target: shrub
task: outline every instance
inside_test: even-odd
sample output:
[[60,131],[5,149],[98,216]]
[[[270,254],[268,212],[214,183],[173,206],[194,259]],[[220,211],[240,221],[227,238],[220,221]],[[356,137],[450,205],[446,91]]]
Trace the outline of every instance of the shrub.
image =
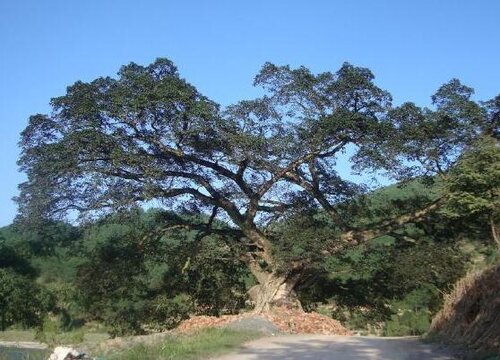
[[393,312],[384,327],[383,332],[384,336],[410,336],[421,335],[427,332],[429,328],[432,314],[436,312],[441,303],[441,296],[438,289],[430,284],[417,289],[409,293],[400,301],[394,301],[389,305]]
[[53,308],[54,304],[53,297],[45,290],[36,284],[33,280],[7,269],[0,269],[0,329],[4,331],[8,325],[19,324],[26,328],[41,325],[43,317]]
[[417,311],[405,310],[401,313],[395,314],[391,316],[391,319],[386,322],[384,327],[383,334],[385,336],[412,336],[424,334],[428,329],[430,325],[430,315],[428,310],[421,309]]
[[156,330],[162,330],[171,329],[175,327],[183,320],[188,318],[193,309],[193,303],[191,297],[185,294],[180,294],[172,298],[168,298],[166,295],[161,295],[155,298],[150,305],[149,314],[149,325]]

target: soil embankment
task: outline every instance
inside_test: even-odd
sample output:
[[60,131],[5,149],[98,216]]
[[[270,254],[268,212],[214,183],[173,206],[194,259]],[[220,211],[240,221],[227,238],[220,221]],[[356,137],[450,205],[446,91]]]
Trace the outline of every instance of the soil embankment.
[[464,346],[478,353],[491,354],[500,354],[500,263],[480,272],[471,274],[457,282],[452,292],[446,296],[443,308],[436,316],[431,324],[430,335],[447,342],[454,343]]

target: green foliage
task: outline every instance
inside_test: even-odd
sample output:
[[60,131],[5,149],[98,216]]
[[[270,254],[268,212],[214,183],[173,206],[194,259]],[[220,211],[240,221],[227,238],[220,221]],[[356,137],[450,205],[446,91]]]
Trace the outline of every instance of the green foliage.
[[409,310],[402,310],[402,314],[392,314],[390,320],[385,323],[383,332],[384,336],[415,336],[422,335],[428,331],[430,324],[430,315],[428,311],[424,310],[419,310],[415,311]]
[[314,263],[320,262],[324,257],[321,252],[338,243],[339,242],[334,240],[338,238],[339,232],[335,225],[325,216],[320,213],[310,211],[293,214],[279,223],[273,224],[271,238],[273,239],[274,253],[279,263],[278,267],[283,271],[287,270],[292,262],[306,259]]
[[37,256],[53,256],[55,251],[62,248],[67,248],[71,246],[80,239],[81,233],[79,228],[62,221],[46,221],[35,224],[37,226],[26,226],[26,224],[17,223],[1,228],[0,231],[3,235],[7,244],[16,248],[21,255],[26,257]]
[[[0,267],[9,267],[18,273],[28,276],[32,279],[36,279],[35,289],[42,288],[45,293],[49,293],[52,299],[53,305],[50,309],[53,313],[64,318],[65,325],[63,330],[69,330],[81,323],[81,314],[75,294],[75,283],[77,267],[84,261],[77,255],[81,252],[78,248],[81,238],[81,232],[79,228],[60,222],[49,222],[40,225],[36,230],[24,228],[18,224],[11,225],[1,229],[5,239],[0,244]],[[45,313],[41,313],[39,318],[43,318]]]
[[196,312],[203,314],[218,315],[222,313],[235,313],[244,306],[244,302],[246,298],[246,290],[244,279],[247,275],[248,271],[242,262],[238,260],[238,255],[221,237],[215,236],[203,238],[197,247],[197,251],[191,259],[188,259],[181,270],[185,274],[188,285],[188,293],[192,296]]
[[226,243],[222,237],[213,235],[200,238],[196,232],[183,230],[164,233],[163,229],[167,218],[172,219],[174,215],[153,210],[146,212],[137,212],[123,213],[100,222],[87,229],[85,236],[85,262],[79,268],[76,284],[81,303],[88,319],[98,319],[107,324],[112,335],[144,332],[144,328],[169,329],[174,327],[191,313],[218,315],[222,312],[235,312],[242,307],[246,296],[244,278],[247,274],[246,268],[237,259],[236,253]]
[[330,303],[332,308],[332,316],[354,330],[367,329],[377,332],[382,329],[386,334],[404,333],[408,334],[420,332],[427,328],[430,316],[438,310],[441,304],[441,293],[448,290],[455,280],[464,274],[468,257],[460,251],[459,247],[452,243],[434,243],[421,234],[421,239],[410,241],[388,237],[379,238],[358,246],[347,248],[326,260],[321,267],[311,270],[298,290],[302,304],[309,309],[314,309],[320,303]]
[[139,247],[140,231],[132,225],[109,223],[90,229],[86,237],[90,239],[87,243],[89,250],[87,262],[80,266],[77,281],[77,286],[82,295],[85,309],[90,316],[103,320],[106,325],[110,326],[112,335],[122,335],[130,332],[135,333],[141,332],[141,321],[146,311],[143,299],[147,290],[144,280],[139,277],[144,272],[143,253]]
[[441,244],[424,243],[395,250],[390,255],[391,261],[383,264],[377,274],[377,276],[383,284],[387,292],[394,294],[406,294],[418,288],[431,284],[440,289],[445,290],[465,273],[466,258],[457,247],[452,244]]
[[341,322],[348,328],[357,331],[361,330],[370,333],[379,334],[383,325],[391,315],[389,307],[381,305],[376,307],[370,306],[360,306],[338,305],[336,307],[329,315]]
[[6,243],[5,239],[0,239],[0,268],[9,269],[18,274],[23,275],[30,278],[34,278],[37,273],[35,268],[31,264],[27,258],[23,256],[12,246]]
[[10,244],[9,240],[2,236],[0,239],[0,330],[4,330],[9,326],[15,324],[19,324],[24,327],[31,327],[40,325],[43,318],[47,312],[53,309],[54,305],[54,299],[52,295],[34,281],[37,271],[30,263],[28,259],[21,254]]
[[34,334],[34,340],[45,343],[52,347],[68,344],[74,345],[82,343],[89,338],[102,341],[108,338],[106,334],[93,334],[93,336],[86,336],[86,331],[90,330],[86,327],[80,327],[77,329],[68,329],[64,323],[64,319],[58,316],[46,316],[43,320],[42,325],[37,328]]
[[425,285],[410,292],[401,300],[394,301],[389,305],[393,313],[385,324],[383,331],[384,336],[410,336],[421,335],[427,332],[431,322],[432,316],[436,313],[440,306],[442,301],[439,289],[431,285]]
[[40,325],[45,314],[53,308],[53,299],[51,295],[39,286],[32,280],[9,269],[0,269],[0,329],[4,330],[9,326],[15,324],[19,324],[25,327],[32,327]]
[[428,204],[439,198],[440,194],[436,178],[420,177],[413,180],[387,186],[365,194],[358,196],[350,201],[338,205],[339,212],[345,217],[350,217],[352,226],[363,228],[370,228],[370,226],[376,225],[385,220],[389,220],[405,214],[409,214],[415,211],[423,208]]
[[462,157],[457,165],[450,172],[448,181],[446,183],[446,190],[448,193],[448,201],[447,205],[443,210],[444,213],[452,217],[475,216],[484,213],[489,213],[493,214],[499,211],[500,205],[500,148],[496,140],[491,138],[483,138],[475,144],[475,146]]
[[148,325],[156,330],[166,330],[175,328],[183,320],[187,319],[194,309],[192,298],[185,294],[179,294],[171,298],[164,295],[158,295],[152,300],[149,313],[147,317]]
[[46,343],[52,346],[56,345],[58,335],[61,335],[61,330],[57,320],[51,318],[46,316],[40,325],[35,333],[35,340]]
[[485,137],[477,141],[472,148],[461,157],[456,165],[450,172],[444,187],[444,191],[447,201],[441,211],[446,217],[463,221],[476,222],[482,218],[489,222],[493,238],[500,247],[500,235],[498,231],[498,224],[500,220],[500,147],[497,138]]
[[400,178],[406,178],[418,175],[432,176],[438,174],[442,175],[454,162],[459,154],[474,142],[490,125],[490,115],[485,111],[485,107],[471,100],[474,90],[464,85],[458,79],[453,79],[447,83],[442,85],[432,97],[432,102],[436,109],[420,108],[412,103],[405,103],[389,111],[387,115],[396,130],[392,137],[387,140],[384,156],[400,158],[391,172]]

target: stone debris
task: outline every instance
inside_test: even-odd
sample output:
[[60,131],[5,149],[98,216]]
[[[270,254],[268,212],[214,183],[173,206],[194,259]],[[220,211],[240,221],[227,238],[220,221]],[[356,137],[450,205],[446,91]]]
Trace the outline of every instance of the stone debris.
[[[271,323],[269,328],[277,328],[279,333],[288,334],[312,334],[335,335],[352,335],[352,333],[343,326],[338,321],[324,315],[312,312],[308,313],[298,310],[283,308],[276,308],[268,312],[260,314],[251,313],[246,313],[238,315],[224,315],[219,317],[211,316],[194,316],[189,319],[182,322],[176,330],[180,332],[190,332],[209,327],[222,327],[234,324],[228,327],[246,330],[259,330],[260,325],[257,329],[254,325],[255,320],[251,321],[247,319],[254,319],[258,318],[267,320]],[[272,333],[272,331],[263,330],[267,333]],[[240,322],[240,326],[233,325]]]
[[257,316],[239,319],[229,322],[225,327],[229,329],[236,330],[250,330],[257,331],[264,334],[274,336],[282,333],[282,331],[273,323],[264,317],[255,315]]

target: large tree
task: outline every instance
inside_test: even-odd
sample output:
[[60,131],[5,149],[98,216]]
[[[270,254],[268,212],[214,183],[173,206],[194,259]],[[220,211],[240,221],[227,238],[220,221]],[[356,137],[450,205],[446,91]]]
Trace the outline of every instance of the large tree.
[[[159,202],[166,207],[183,206],[208,214],[204,233],[230,231],[247,247],[242,256],[260,284],[252,291],[257,311],[265,310],[274,304],[286,302],[300,306],[293,291],[310,259],[302,258],[288,262],[286,267],[278,265],[272,237],[265,229],[271,220],[319,207],[330,217],[335,235],[326,240],[322,250],[326,255],[350,242],[366,240],[390,232],[405,222],[418,221],[436,206],[436,202],[427,204],[424,209],[364,227],[356,227],[339,210],[338,205],[358,195],[365,187],[345,180],[337,170],[338,161],[348,153],[356,170],[386,170],[401,179],[424,174],[444,174],[458,156],[484,128],[489,119],[487,110],[470,99],[472,90],[454,80],[440,88],[433,98],[435,110],[422,109],[409,102],[393,109],[390,94],[376,86],[371,71],[345,63],[336,73],[312,74],[305,66],[296,69],[266,63],[256,77],[254,84],[263,87],[265,95],[258,99],[240,102],[223,110],[180,77],[174,63],[165,59],[160,59],[145,67],[132,63],[122,67],[117,78],[100,78],[88,83],[79,81],[68,88],[66,95],[52,99],[53,114],[49,115],[33,115],[22,134],[20,166],[29,179],[20,185],[19,208],[21,218],[56,217],[69,212],[94,215],[153,201]],[[216,217],[230,225],[225,229],[211,227]]]

